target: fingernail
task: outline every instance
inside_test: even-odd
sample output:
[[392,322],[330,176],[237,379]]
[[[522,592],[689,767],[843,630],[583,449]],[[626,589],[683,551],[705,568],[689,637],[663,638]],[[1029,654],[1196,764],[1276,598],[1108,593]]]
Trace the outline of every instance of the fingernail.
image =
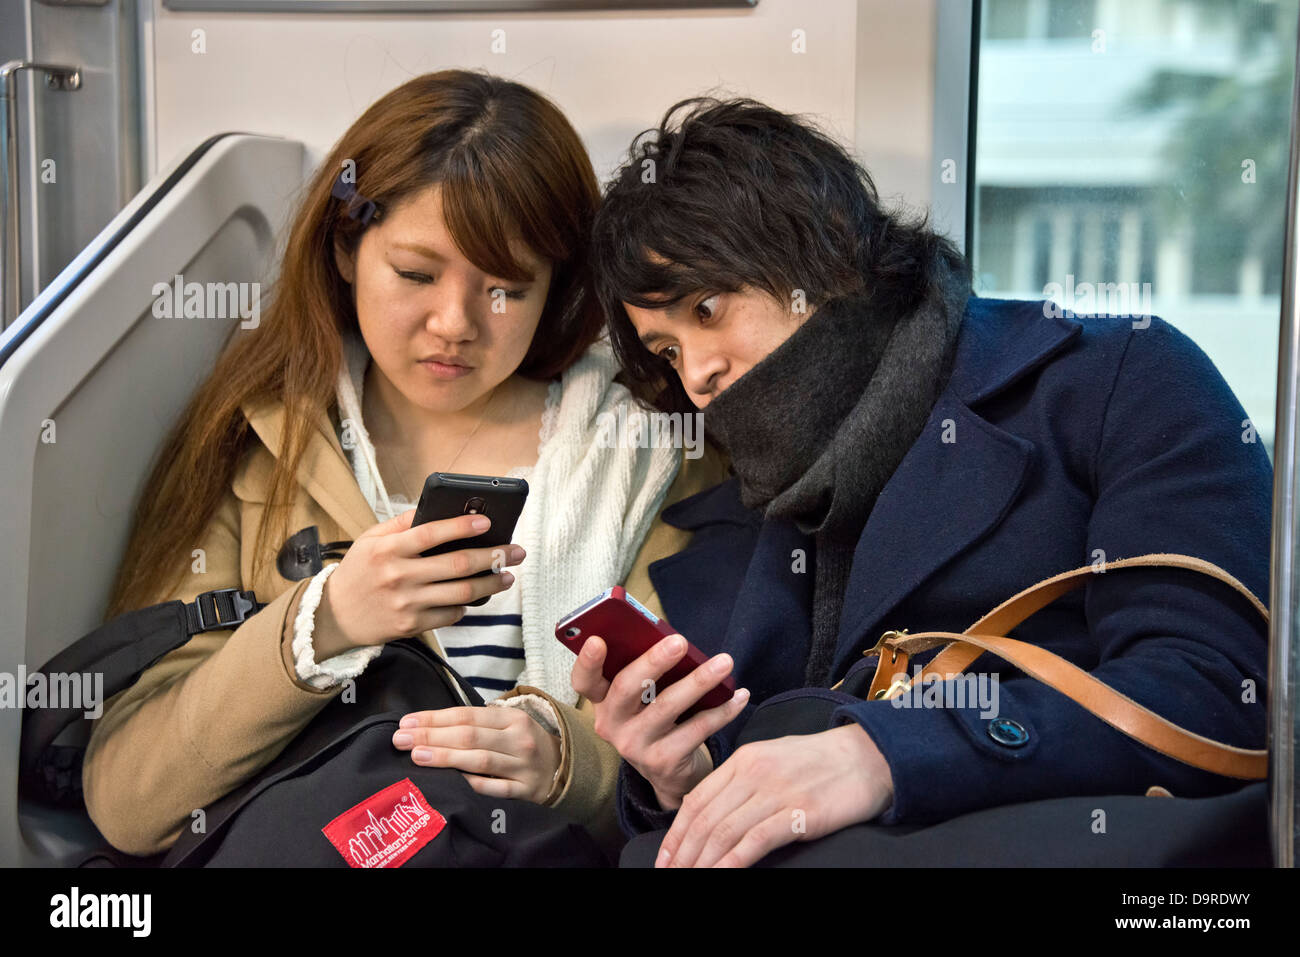
[[415,715],[407,715],[402,718],[399,723],[399,727],[404,728],[412,728],[418,726],[419,720]]
[[402,748],[411,746],[413,742],[413,736],[409,733],[399,731],[393,735],[393,742],[396,747]]
[[750,691],[746,688],[742,688],[734,693],[733,700],[742,704],[748,701],[750,696]]
[[484,515],[479,515],[474,518],[471,523],[472,528],[479,531],[485,530],[490,527],[490,519]]
[[525,550],[520,546],[515,545],[511,547],[510,556],[510,560],[514,562],[521,562],[526,556]]
[[710,664],[710,671],[716,674],[724,674],[730,667],[732,662],[730,656],[724,653],[716,657]]
[[425,747],[415,748],[412,752],[412,759],[419,763],[426,763],[432,761],[433,754],[432,749]]
[[670,657],[684,650],[685,642],[681,636],[675,635],[665,639],[663,646],[663,653],[665,657]]
[[501,573],[501,579],[507,587],[515,581],[515,576],[507,571]]
[[656,867],[665,867],[671,859],[671,853],[666,849],[661,849],[656,860]]

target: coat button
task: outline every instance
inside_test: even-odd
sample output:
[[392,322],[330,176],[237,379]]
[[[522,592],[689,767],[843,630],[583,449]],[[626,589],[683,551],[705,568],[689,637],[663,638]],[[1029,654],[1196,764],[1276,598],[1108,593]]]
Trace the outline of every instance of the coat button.
[[989,722],[988,733],[993,740],[1002,745],[1011,748],[1018,748],[1023,746],[1029,741],[1029,734],[1025,727],[1015,720],[1004,718],[998,718]]

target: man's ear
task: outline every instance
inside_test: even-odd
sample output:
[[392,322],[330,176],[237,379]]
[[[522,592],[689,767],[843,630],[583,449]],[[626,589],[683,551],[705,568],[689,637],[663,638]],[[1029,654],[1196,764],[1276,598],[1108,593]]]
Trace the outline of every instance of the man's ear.
[[348,252],[336,236],[334,243],[334,256],[337,269],[344,280],[349,284],[354,283],[355,271],[355,257],[353,253]]

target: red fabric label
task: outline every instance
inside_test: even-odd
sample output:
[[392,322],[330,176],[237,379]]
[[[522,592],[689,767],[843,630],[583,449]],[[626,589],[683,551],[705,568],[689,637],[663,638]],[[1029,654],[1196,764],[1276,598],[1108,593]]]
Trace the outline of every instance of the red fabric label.
[[429,804],[408,777],[378,792],[332,820],[322,831],[352,868],[399,867],[433,839],[446,826],[445,818]]

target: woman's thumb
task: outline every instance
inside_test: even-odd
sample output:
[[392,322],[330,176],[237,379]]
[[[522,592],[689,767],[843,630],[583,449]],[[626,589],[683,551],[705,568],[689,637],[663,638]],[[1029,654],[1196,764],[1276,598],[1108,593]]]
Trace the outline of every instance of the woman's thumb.
[[366,534],[381,535],[392,534],[410,529],[416,509],[413,507],[387,520],[372,527]]

